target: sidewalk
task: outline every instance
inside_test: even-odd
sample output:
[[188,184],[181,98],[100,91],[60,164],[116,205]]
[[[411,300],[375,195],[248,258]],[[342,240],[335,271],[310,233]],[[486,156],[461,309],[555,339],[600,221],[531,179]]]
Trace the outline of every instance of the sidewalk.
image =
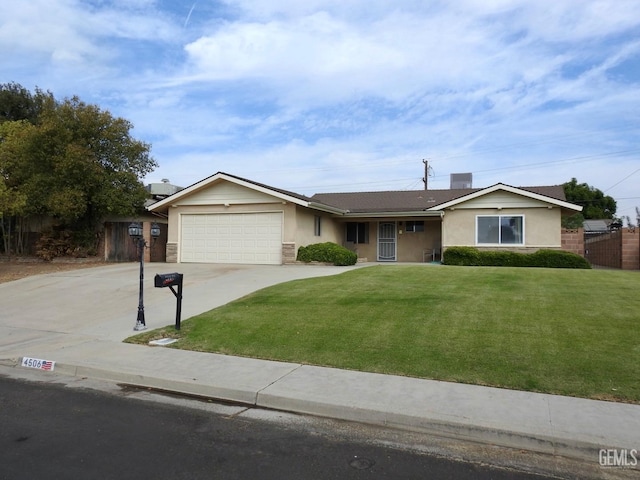
[[[49,315],[56,318],[55,325],[32,318],[29,326],[5,317],[10,308],[0,313],[0,366],[20,368],[22,356],[55,361],[54,373],[99,379],[281,410],[397,428],[563,456],[598,464],[600,449],[640,449],[640,406],[443,382],[317,367],[122,343],[122,339],[132,334],[135,312],[127,302],[125,316],[120,315],[116,306],[123,302],[111,303],[112,318],[105,320],[105,305],[97,314],[97,321],[80,320],[88,314],[83,305],[92,303],[91,292],[86,292],[83,302],[76,300],[72,313]],[[243,289],[261,288],[263,283],[278,283],[280,273],[300,278],[308,274],[302,270],[241,270],[222,273],[224,284],[217,299],[209,294],[209,303],[219,303],[244,294]],[[166,289],[158,289],[164,296],[156,295],[150,299],[150,311],[156,312],[164,309],[166,320],[152,328],[172,323],[174,298]],[[3,303],[19,292],[43,288],[42,282],[21,281],[0,285],[0,299]],[[51,298],[92,279],[81,277],[47,279]],[[192,294],[199,289],[205,291],[211,288],[204,279],[199,286],[191,285]],[[214,308],[208,304],[192,305],[189,310]],[[106,272],[100,272],[102,285],[106,284]],[[309,276],[327,273],[317,270],[308,272]],[[199,273],[192,271],[189,278],[196,278]]]

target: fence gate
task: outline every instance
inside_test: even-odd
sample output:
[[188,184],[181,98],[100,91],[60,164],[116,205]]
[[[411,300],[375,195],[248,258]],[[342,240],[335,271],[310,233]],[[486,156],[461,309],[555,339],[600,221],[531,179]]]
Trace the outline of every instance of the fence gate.
[[619,230],[604,232],[591,232],[585,231],[584,238],[585,258],[594,266],[610,268],[622,268],[622,232]]
[[[132,240],[128,233],[128,227],[131,222],[105,222],[105,233],[104,233],[106,248],[105,260],[112,262],[120,262],[137,261],[139,257],[136,245]],[[156,242],[152,242],[150,249],[150,262],[166,262],[167,224],[159,224],[161,232]]]

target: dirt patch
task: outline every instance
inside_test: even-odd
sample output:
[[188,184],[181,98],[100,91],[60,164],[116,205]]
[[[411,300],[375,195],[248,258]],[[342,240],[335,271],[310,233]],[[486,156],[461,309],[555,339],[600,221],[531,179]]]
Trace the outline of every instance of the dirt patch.
[[74,258],[66,259],[56,259],[51,262],[46,262],[40,259],[32,257],[19,257],[8,260],[5,258],[0,258],[0,284],[20,279],[26,277],[36,275],[54,273],[72,270],[97,267],[106,265],[107,263],[98,259],[93,258],[79,259]]

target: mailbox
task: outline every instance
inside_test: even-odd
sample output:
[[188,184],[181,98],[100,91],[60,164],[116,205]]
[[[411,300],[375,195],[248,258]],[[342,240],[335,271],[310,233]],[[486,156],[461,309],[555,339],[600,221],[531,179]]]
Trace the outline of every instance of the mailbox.
[[183,274],[177,273],[169,273],[167,274],[156,274],[154,280],[155,287],[161,288],[166,287],[177,286],[182,285],[183,279]]
[[[155,287],[160,288],[169,287],[177,300],[176,309],[175,329],[180,331],[181,321],[182,288],[183,286],[183,274],[177,273],[168,273],[166,274],[156,274],[154,280]],[[177,286],[177,291],[173,288]]]

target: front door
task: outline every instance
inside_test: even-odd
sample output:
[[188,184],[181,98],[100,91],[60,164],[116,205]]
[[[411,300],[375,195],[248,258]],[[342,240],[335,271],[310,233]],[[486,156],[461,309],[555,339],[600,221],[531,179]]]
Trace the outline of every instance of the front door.
[[396,222],[382,222],[379,224],[378,241],[378,261],[396,261]]

